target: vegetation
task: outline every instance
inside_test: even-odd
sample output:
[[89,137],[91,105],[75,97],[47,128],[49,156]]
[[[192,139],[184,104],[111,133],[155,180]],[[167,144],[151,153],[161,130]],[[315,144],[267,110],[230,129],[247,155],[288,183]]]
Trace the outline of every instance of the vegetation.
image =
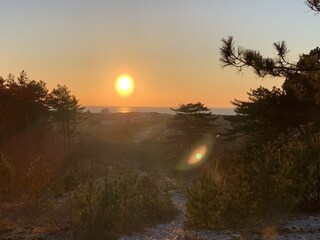
[[[10,73],[6,79],[0,77],[0,109],[1,113],[0,120],[0,142],[2,146],[10,137],[15,147],[21,140],[30,153],[30,148],[34,147],[31,143],[33,142],[40,143],[36,140],[40,140],[43,136],[43,132],[45,128],[45,124],[48,119],[48,108],[46,102],[48,91],[43,81],[39,81],[39,82],[29,79],[23,70],[17,79]],[[18,137],[23,134],[20,139]]]
[[43,158],[39,157],[37,157],[31,162],[29,167],[27,171],[27,177],[26,181],[27,183],[27,188],[28,194],[32,197],[36,199],[38,199],[39,194],[41,194],[46,186],[50,178],[48,165],[44,160]]
[[79,103],[75,96],[71,94],[67,87],[65,86],[58,85],[57,88],[53,89],[48,98],[48,103],[54,120],[60,123],[63,135],[64,145],[65,149],[70,149],[71,134],[75,131],[77,122],[77,118],[81,113],[84,108],[80,107]]
[[216,183],[215,179],[215,175],[213,169],[208,170],[204,172],[204,173],[194,180],[193,184],[188,188],[187,193],[187,197],[188,201],[186,205],[186,214],[185,225],[188,227],[194,227],[210,229],[214,228],[217,224],[218,217],[220,205],[218,201],[219,201],[219,188]]
[[[286,141],[294,136],[299,135],[306,138],[319,131],[319,115],[320,111],[319,98],[319,83],[320,70],[308,71],[298,71],[286,70],[286,77],[283,85],[281,89],[275,87],[271,90],[261,87],[248,93],[249,97],[249,101],[244,101],[236,100],[233,102],[237,116],[225,118],[231,122],[232,128],[228,132],[230,136],[238,136],[244,134],[253,138],[256,142],[281,141]],[[320,49],[316,48],[309,53],[301,56],[296,66],[300,69],[315,69],[320,68],[319,62],[320,56]]]
[[197,102],[198,103],[180,104],[178,108],[170,108],[176,113],[168,124],[168,128],[174,132],[167,136],[167,142],[175,146],[175,150],[180,149],[180,151],[186,150],[190,150],[190,148],[206,134],[213,134],[214,127],[214,121],[218,118],[213,115],[209,108],[205,107],[203,103]]
[[160,190],[155,180],[152,176],[145,175],[133,170],[124,170],[120,176],[113,180],[103,180],[89,181],[78,189],[73,196],[73,209],[75,222],[80,225],[84,235],[90,235],[105,237],[104,234],[117,233],[127,230],[136,230],[141,228],[144,223],[160,222],[173,216],[175,212],[174,207],[168,192]]
[[[233,37],[222,39],[221,56],[221,61],[224,67],[229,66],[234,67],[240,71],[245,67],[251,67],[257,76],[262,77],[269,76],[286,78],[281,88],[268,89],[263,87],[250,91],[248,101],[236,100],[232,102],[235,107],[236,116],[225,117],[230,121],[231,125],[226,134],[230,139],[241,137],[245,139],[245,144],[241,152],[236,152],[233,163],[225,175],[225,181],[220,185],[216,183],[213,171],[206,172],[197,178],[188,191],[187,213],[185,222],[187,226],[197,228],[241,227],[264,226],[284,218],[298,206],[306,204],[306,196],[316,196],[319,201],[319,158],[320,148],[318,139],[319,129],[320,64],[320,49],[316,48],[305,54],[301,55],[296,63],[287,60],[288,51],[285,42],[273,43],[278,55],[274,58],[265,58],[257,51],[235,47]],[[307,1],[307,5],[313,10],[319,11],[319,1]]]
[[258,147],[251,144],[246,145],[241,152],[235,156],[236,163],[229,171],[223,184],[217,184],[215,180],[215,175],[214,171],[205,172],[195,180],[188,191],[187,213],[186,218],[186,225],[195,228],[218,228],[243,227],[264,226],[285,218],[298,204],[304,201],[303,197],[311,183],[317,180],[312,178],[313,174],[316,169],[316,163],[320,155],[319,141],[314,140],[308,144],[296,139],[289,142],[280,147],[270,144]]
[[[98,114],[87,112],[84,120],[79,102],[66,86],[60,84],[50,92],[43,81],[31,80],[23,70],[17,78],[10,73],[7,78],[0,78],[0,201],[5,200],[7,204],[0,205],[0,229],[3,219],[13,218],[13,222],[23,222],[30,225],[37,221],[51,224],[61,231],[69,230],[76,239],[105,239],[118,238],[120,233],[142,230],[157,223],[168,221],[177,213],[166,183],[167,173],[172,174],[173,164],[161,170],[161,179],[149,171],[163,165],[167,146],[161,145],[164,137],[177,155],[188,151],[214,133],[216,117],[202,102],[182,104],[172,109],[174,116],[168,120],[168,115],[153,114],[140,121],[144,114],[112,114],[105,110]],[[174,176],[172,186],[180,187],[175,180],[181,180],[186,189],[187,202],[184,223],[187,229],[201,228],[212,229],[264,227],[286,218],[290,213],[300,210],[320,211],[320,47],[315,48],[308,53],[300,55],[297,62],[288,61],[286,42],[273,43],[278,54],[273,58],[265,58],[257,51],[236,47],[232,37],[222,39],[221,61],[225,67],[230,66],[242,71],[246,67],[252,68],[258,77],[283,77],[284,81],[283,87],[269,89],[262,87],[250,90],[246,101],[236,99],[232,102],[235,107],[236,116],[225,117],[231,123],[225,134],[229,139],[240,138],[243,144],[241,150],[222,154],[223,168],[218,165],[218,160],[196,165],[198,171],[188,172],[188,180]],[[305,2],[312,11],[320,12],[320,0],[309,0]],[[211,153],[211,137],[210,144],[205,145],[205,152]],[[207,158],[195,152],[198,160]],[[44,200],[43,208],[39,207],[40,200]]]
[[12,183],[15,172],[14,166],[9,162],[7,157],[4,154],[0,153],[0,202],[1,200],[1,195],[9,191]]

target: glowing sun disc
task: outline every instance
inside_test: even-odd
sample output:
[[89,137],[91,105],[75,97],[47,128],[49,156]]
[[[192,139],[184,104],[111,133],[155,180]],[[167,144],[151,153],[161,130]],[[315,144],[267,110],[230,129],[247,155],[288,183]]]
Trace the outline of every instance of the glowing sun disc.
[[119,95],[126,97],[127,96],[131,95],[134,89],[134,82],[131,76],[127,74],[123,74],[119,76],[118,76],[115,82],[115,88]]

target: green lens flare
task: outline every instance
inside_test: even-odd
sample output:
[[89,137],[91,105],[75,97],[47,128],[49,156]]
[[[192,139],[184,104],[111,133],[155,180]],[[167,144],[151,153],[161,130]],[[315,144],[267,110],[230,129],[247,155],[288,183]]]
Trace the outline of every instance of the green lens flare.
[[196,143],[194,145],[190,150],[185,152],[181,158],[179,163],[177,166],[177,170],[186,171],[196,168],[197,168],[203,165],[209,157],[211,153],[213,145],[213,141],[212,136],[208,135]]

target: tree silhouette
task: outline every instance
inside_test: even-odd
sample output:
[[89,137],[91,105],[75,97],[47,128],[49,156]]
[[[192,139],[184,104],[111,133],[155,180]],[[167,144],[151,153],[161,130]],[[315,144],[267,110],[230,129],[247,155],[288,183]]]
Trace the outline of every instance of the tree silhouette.
[[169,135],[167,138],[169,143],[173,144],[181,149],[190,148],[194,143],[202,138],[206,134],[212,134],[212,131],[215,127],[213,123],[217,118],[212,113],[209,108],[205,107],[203,103],[198,102],[196,103],[180,104],[178,108],[171,108],[175,113],[175,114],[168,124],[169,129],[174,129],[174,134]]
[[[232,129],[228,129],[227,135],[232,137],[246,135],[253,137],[255,142],[265,142],[275,140],[282,140],[287,141],[290,137],[298,135],[303,136],[308,138],[311,134],[319,131],[320,121],[320,72],[316,71],[298,72],[287,76],[281,89],[275,87],[271,90],[261,87],[248,93],[249,101],[241,101],[236,99],[232,102],[235,107],[236,116],[230,116],[225,118],[231,122]],[[295,66],[300,68],[315,67],[320,67],[320,49],[316,48],[308,54],[303,54]]]
[[0,109],[1,113],[0,120],[0,132],[3,140],[9,137],[14,136],[24,131],[26,136],[26,145],[31,142],[32,130],[42,126],[44,121],[46,121],[48,110],[46,103],[46,99],[48,91],[44,82],[40,81],[30,80],[27,76],[26,72],[22,71],[17,79],[11,74],[8,75],[7,79],[0,77]]
[[56,89],[53,89],[48,98],[48,103],[52,114],[55,121],[60,122],[63,135],[65,150],[69,149],[70,145],[71,138],[71,134],[75,131],[77,122],[76,122],[78,115],[82,112],[83,108],[80,105],[78,100],[75,96],[71,94],[69,89],[64,85],[57,85]]
[[277,52],[277,56],[273,58],[266,58],[261,55],[259,51],[253,50],[244,49],[240,47],[236,48],[235,43],[233,37],[229,36],[231,37],[226,38],[222,38],[222,46],[220,49],[220,53],[221,57],[220,60],[223,64],[223,67],[231,66],[236,68],[240,71],[242,71],[244,67],[251,67],[254,71],[259,77],[264,77],[268,75],[275,77],[289,77],[292,75],[299,73],[315,72],[320,71],[320,66],[316,65],[306,65],[294,63],[286,59],[288,51],[285,41],[274,43],[274,46]]

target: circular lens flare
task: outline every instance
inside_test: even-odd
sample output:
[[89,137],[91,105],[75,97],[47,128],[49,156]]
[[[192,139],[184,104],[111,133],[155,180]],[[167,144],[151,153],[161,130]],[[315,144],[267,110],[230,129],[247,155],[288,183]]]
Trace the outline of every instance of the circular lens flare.
[[202,166],[206,161],[209,157],[211,153],[213,145],[213,140],[211,136],[205,136],[202,140],[197,143],[193,149],[185,154],[181,159],[177,167],[177,170],[185,171],[193,169]]
[[122,74],[116,79],[115,84],[116,92],[117,90],[118,94],[124,97],[130,96],[132,93],[134,89],[134,82],[131,76],[127,74]]
[[205,156],[207,152],[207,147],[206,145],[202,145],[202,146],[197,147],[190,155],[187,161],[187,163],[192,165],[195,164],[199,163],[203,158],[203,156]]

